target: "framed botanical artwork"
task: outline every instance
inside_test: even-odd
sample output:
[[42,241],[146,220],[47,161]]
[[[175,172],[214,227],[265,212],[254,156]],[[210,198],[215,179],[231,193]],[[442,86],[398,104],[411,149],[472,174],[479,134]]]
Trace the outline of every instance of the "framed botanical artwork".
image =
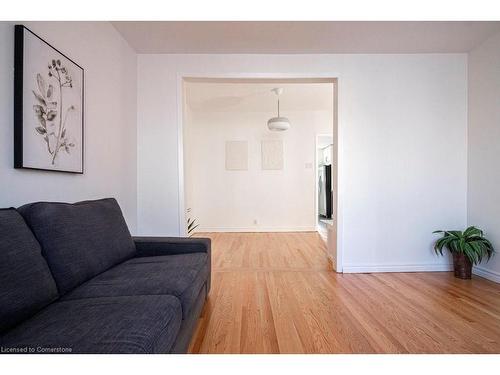
[[15,25],[14,116],[14,167],[83,174],[84,168],[84,69],[72,60],[22,25]]

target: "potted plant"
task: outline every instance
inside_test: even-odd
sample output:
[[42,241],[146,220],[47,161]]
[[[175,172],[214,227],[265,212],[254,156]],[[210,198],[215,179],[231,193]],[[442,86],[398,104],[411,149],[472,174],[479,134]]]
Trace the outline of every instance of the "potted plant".
[[[187,233],[190,238],[194,233],[192,232],[200,225],[196,223],[196,219],[191,219],[193,218],[188,217],[187,222]],[[187,211],[188,214],[192,213],[191,212],[191,208],[188,208]]]
[[445,231],[441,230],[432,233],[442,233],[443,237],[439,239],[435,242],[434,249],[437,253],[443,255],[443,247],[447,248],[451,253],[453,257],[454,271],[455,277],[463,279],[471,279],[472,267],[473,264],[477,265],[482,261],[485,256],[490,259],[494,252],[491,242],[484,237],[483,231],[471,225],[464,231]]

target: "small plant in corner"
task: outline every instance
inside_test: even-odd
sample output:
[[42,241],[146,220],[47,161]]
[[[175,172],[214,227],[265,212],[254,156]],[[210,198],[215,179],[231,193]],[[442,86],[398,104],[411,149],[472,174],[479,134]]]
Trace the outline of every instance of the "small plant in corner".
[[[192,232],[200,225],[196,223],[196,219],[192,219],[189,217],[188,216],[187,223],[187,233],[190,238],[194,233]],[[187,211],[188,215],[191,212],[191,208],[188,208]]]
[[490,241],[484,237],[483,231],[471,225],[464,231],[447,231],[441,230],[432,232],[443,234],[443,237],[439,239],[435,242],[434,249],[437,254],[443,255],[443,248],[447,248],[453,256],[454,271],[455,277],[463,279],[471,279],[472,265],[478,265],[486,256],[488,261],[495,251]]

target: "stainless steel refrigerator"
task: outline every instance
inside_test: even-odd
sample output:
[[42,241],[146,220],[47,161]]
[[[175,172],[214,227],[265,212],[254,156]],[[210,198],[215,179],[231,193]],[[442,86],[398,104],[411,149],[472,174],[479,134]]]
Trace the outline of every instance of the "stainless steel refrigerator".
[[318,211],[319,215],[328,219],[332,218],[332,182],[331,165],[324,165],[319,167],[318,186]]

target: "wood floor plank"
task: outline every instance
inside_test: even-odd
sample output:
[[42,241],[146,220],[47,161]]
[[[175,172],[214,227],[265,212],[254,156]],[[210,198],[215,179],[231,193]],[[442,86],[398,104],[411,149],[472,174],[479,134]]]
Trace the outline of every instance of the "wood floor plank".
[[[399,284],[407,287],[395,289],[398,301],[407,309],[415,311],[423,325],[430,326],[435,333],[435,338],[442,344],[441,352],[456,353],[490,353],[490,348],[491,338],[498,334],[474,325],[469,321],[450,309],[446,299],[451,297],[442,294],[437,298],[425,293],[425,289],[419,289],[417,293],[414,283],[408,284],[404,283],[405,274],[395,274],[390,278],[390,282],[401,280]],[[388,281],[388,275],[376,275],[377,279]],[[448,324],[451,320],[454,324]],[[490,328],[496,330],[495,326]],[[409,279],[414,280],[414,277]]]
[[337,274],[332,271],[327,258],[325,244],[316,232],[297,232],[293,233],[203,233],[196,236],[212,238],[212,288],[189,349],[189,353],[500,353],[500,285],[478,277],[468,281],[456,279],[450,272],[363,274]]

